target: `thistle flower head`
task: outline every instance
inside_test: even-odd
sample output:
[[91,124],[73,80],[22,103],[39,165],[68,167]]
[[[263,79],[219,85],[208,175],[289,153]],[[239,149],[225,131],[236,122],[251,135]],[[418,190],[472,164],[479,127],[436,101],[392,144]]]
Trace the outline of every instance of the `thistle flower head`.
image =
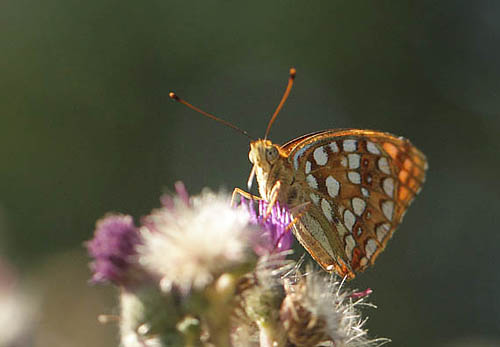
[[248,242],[250,233],[254,231],[249,222],[249,215],[242,209],[230,208],[230,198],[224,194],[217,194],[206,191],[199,196],[190,198],[185,195],[178,196],[164,202],[164,207],[153,211],[150,216],[145,217],[141,231],[144,244],[138,248],[139,252],[139,261],[146,269],[160,277],[162,286],[167,289],[172,283],[183,289],[202,288],[224,271],[245,263],[252,255]]
[[251,222],[261,227],[261,231],[257,236],[261,238],[256,240],[254,247],[255,252],[259,255],[264,255],[272,253],[277,253],[289,250],[293,242],[293,237],[290,228],[293,219],[287,207],[281,206],[277,201],[273,206],[268,214],[269,203],[263,200],[259,200],[258,205],[258,210],[256,211],[253,200],[242,199],[241,205],[249,212]]
[[161,207],[142,219],[140,228],[136,228],[130,215],[110,215],[98,221],[94,239],[85,244],[93,258],[94,282],[108,281],[119,285],[136,284],[132,290],[123,290],[121,297],[121,342],[125,347],[147,346],[188,345],[227,346],[232,345],[259,346],[375,346],[389,341],[385,339],[368,340],[358,308],[371,291],[355,292],[344,289],[328,275],[314,272],[309,269],[303,274],[300,270],[302,262],[284,259],[290,250],[293,239],[290,229],[293,219],[288,209],[276,203],[271,207],[265,201],[260,201],[257,209],[253,201],[243,200],[239,207],[231,208],[229,195],[206,192],[191,198],[182,183],[176,183],[177,195],[163,195]]
[[309,268],[307,275],[298,274],[293,278],[286,279],[285,284],[286,295],[281,308],[281,319],[287,331],[289,341],[298,346],[315,346],[321,343],[330,342],[337,346],[377,346],[390,341],[386,339],[379,339],[371,340],[367,339],[367,331],[363,327],[367,319],[362,319],[358,309],[363,303],[364,298],[352,301],[352,292],[341,288],[342,284],[333,280],[330,276],[313,272]]
[[140,236],[131,216],[118,214],[111,214],[97,221],[94,238],[85,244],[90,255],[95,260],[90,264],[93,274],[92,281],[96,283],[101,282],[112,282],[116,284],[123,284],[128,281],[129,271],[133,263],[136,252],[135,248],[140,242]]

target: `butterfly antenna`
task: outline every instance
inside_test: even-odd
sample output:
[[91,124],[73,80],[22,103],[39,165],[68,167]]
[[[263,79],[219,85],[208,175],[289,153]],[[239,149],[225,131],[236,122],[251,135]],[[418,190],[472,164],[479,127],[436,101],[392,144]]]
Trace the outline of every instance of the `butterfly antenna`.
[[270,131],[271,127],[289,95],[296,75],[296,70],[295,68],[291,68],[289,72],[289,77],[288,84],[281,100],[279,104],[269,122],[265,133],[264,139],[267,139],[267,137]]
[[233,129],[247,137],[251,140],[253,141],[253,138],[245,131],[241,129],[229,122],[215,116],[200,109],[184,100],[177,96],[174,92],[170,92],[169,97],[174,100],[183,104],[189,108],[203,115],[216,121]]

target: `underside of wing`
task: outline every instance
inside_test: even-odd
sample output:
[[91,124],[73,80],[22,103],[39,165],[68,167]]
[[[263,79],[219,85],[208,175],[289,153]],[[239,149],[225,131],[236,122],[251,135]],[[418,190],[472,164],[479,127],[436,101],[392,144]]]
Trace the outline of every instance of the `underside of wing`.
[[[301,183],[301,189],[312,204],[309,212],[295,232],[304,234],[303,238],[322,238],[318,245],[306,240],[299,240],[311,254],[323,267],[332,260],[318,254],[313,254],[318,247],[340,259],[336,264],[345,270],[333,269],[340,274],[344,275],[363,270],[374,261],[383,250],[396,228],[400,224],[409,205],[420,190],[425,178],[427,163],[425,156],[406,139],[386,133],[368,130],[347,129],[343,130],[331,130],[308,135],[285,144],[281,149],[286,154],[295,171],[297,181]],[[313,228],[316,235],[311,234]],[[326,235],[318,236],[321,232]]]

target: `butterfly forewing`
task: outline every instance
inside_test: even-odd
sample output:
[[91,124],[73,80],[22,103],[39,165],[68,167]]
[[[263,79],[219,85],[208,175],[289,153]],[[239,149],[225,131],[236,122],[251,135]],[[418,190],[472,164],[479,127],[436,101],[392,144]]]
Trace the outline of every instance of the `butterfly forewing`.
[[367,130],[346,129],[326,131],[303,136],[284,145],[282,149],[294,171],[296,181],[300,183],[302,198],[311,203],[295,227],[295,232],[298,239],[309,252],[326,270],[353,277],[355,272],[364,270],[369,264],[373,264],[377,256],[382,252],[395,229],[401,221],[408,206],[419,191],[424,180],[427,166],[425,156],[407,140],[387,133]]

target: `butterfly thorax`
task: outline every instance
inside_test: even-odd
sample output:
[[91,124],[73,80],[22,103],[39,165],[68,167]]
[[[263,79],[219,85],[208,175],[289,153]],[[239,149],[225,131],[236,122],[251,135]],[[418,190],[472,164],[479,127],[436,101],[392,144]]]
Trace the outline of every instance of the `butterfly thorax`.
[[280,186],[278,193],[277,201],[290,207],[294,207],[302,202],[297,195],[298,191],[294,184],[295,180],[295,174],[286,154],[281,150],[279,146],[268,140],[259,139],[250,143],[249,159],[254,165],[255,174],[258,182],[260,196],[267,201],[272,200],[273,188],[279,180]]

